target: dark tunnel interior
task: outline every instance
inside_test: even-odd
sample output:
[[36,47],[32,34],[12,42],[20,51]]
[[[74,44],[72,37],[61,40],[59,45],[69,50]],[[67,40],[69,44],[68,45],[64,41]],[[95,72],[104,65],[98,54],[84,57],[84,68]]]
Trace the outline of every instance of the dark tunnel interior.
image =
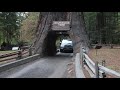
[[[44,41],[44,50],[43,50],[44,56],[55,56],[57,52],[57,49],[59,48],[59,45],[60,45],[60,41],[62,41],[62,39],[67,39],[67,38],[70,38],[68,34],[66,34],[66,32],[63,33],[63,32],[55,32],[55,31],[49,31],[47,37],[45,38],[45,41]],[[56,44],[56,42],[58,43]],[[57,45],[58,44],[58,45]]]

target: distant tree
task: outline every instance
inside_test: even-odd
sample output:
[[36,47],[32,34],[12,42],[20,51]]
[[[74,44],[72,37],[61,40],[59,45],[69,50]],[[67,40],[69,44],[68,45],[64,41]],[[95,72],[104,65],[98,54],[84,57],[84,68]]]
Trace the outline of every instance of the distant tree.
[[2,25],[1,31],[2,29],[3,41],[7,43],[12,43],[13,39],[14,38],[15,38],[18,33],[18,27],[19,27],[17,23],[18,17],[17,18],[17,13],[15,12],[4,12],[0,13],[0,15],[1,19],[0,17],[2,23],[1,27]]
[[16,44],[19,40],[19,35],[20,37],[19,33],[20,34],[19,30],[21,26],[22,21],[26,18],[27,18],[28,14],[27,12],[0,12],[0,43],[4,42],[8,43],[12,44],[10,43],[15,43],[16,41]]
[[39,16],[39,12],[29,12],[27,16],[22,22],[20,29],[20,40],[26,42],[32,42],[35,35],[35,33],[38,21]]
[[86,12],[84,13],[85,15],[85,22],[87,33],[89,37],[89,41],[90,39],[91,43],[95,43],[97,42],[103,44],[115,43],[119,43],[119,34],[120,36],[119,29],[120,24],[119,26],[120,19],[119,16],[120,16],[119,12]]

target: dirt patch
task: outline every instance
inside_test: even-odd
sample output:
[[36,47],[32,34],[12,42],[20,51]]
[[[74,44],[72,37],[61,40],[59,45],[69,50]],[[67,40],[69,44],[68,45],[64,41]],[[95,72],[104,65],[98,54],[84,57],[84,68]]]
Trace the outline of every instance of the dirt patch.
[[72,61],[68,64],[67,68],[68,66],[67,71],[67,78],[75,78],[75,63],[73,58]]
[[105,67],[109,68],[110,69],[114,70],[120,73],[120,49],[115,49],[103,48],[98,50],[97,49],[97,53],[96,55],[96,50],[95,49],[91,49],[88,53],[89,56],[94,62],[97,61],[100,63],[98,64],[102,64],[102,60],[105,60],[106,64],[105,62]]
[[83,72],[85,76],[85,78],[91,78],[91,77],[88,71],[83,67]]
[[[67,78],[76,78],[75,71],[75,59],[73,59],[68,65],[67,74]],[[83,72],[86,78],[91,78],[87,70],[83,67]]]

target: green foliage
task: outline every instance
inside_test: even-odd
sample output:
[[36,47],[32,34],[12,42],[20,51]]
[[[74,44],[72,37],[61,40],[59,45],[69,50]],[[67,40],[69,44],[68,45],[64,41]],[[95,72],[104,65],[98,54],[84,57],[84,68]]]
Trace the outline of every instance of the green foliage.
[[24,12],[1,12],[0,15],[0,43],[4,42],[9,43],[13,44],[11,43],[17,43],[19,40],[19,29],[21,25],[22,19],[23,21],[25,17],[26,18],[24,14],[24,13],[27,14]]
[[22,24],[20,30],[20,40],[25,42],[32,43],[32,42],[34,38],[37,25],[39,16],[39,12],[29,12],[27,18],[22,21]]
[[89,38],[91,42],[91,43],[95,43],[96,42],[105,44],[112,43],[120,43],[119,39],[120,33],[119,34],[120,28],[119,29],[120,25],[120,13],[118,12],[85,12],[84,15],[85,16],[86,28]]
[[[33,39],[35,35],[36,27],[38,22],[39,14],[41,13],[37,12],[0,12],[0,45],[2,42],[13,43],[17,43],[21,41],[32,43]],[[120,44],[120,12],[84,12],[85,21],[86,29],[88,36],[92,44],[97,42],[105,44],[112,43]]]

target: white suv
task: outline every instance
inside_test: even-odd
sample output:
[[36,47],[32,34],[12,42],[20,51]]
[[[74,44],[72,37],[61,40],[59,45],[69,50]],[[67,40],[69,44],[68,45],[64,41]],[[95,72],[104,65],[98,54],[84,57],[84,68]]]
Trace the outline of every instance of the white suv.
[[68,52],[73,53],[73,45],[71,40],[69,40],[63,39],[60,46],[60,52]]

